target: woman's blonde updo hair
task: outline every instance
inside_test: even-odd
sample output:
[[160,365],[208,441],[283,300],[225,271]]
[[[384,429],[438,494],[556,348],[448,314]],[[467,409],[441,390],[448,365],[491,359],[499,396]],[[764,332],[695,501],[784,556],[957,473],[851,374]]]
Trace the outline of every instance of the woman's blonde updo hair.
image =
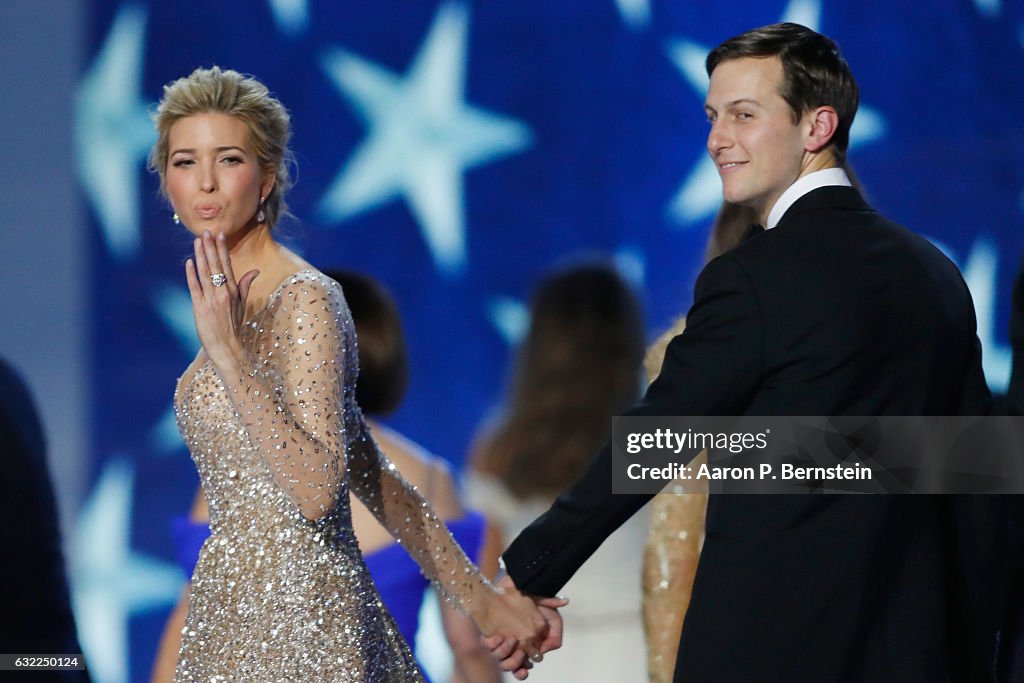
[[149,169],[159,174],[162,192],[166,195],[165,178],[169,152],[169,134],[173,124],[184,118],[201,113],[223,113],[239,119],[247,125],[260,168],[263,172],[276,174],[275,184],[265,199],[264,208],[268,227],[273,228],[281,216],[287,214],[287,205],[284,198],[291,186],[290,167],[292,159],[288,145],[291,137],[290,116],[280,101],[271,95],[268,89],[256,79],[229,69],[225,71],[214,65],[210,69],[198,68],[189,75],[164,86],[164,94],[153,117],[158,137],[148,159]]

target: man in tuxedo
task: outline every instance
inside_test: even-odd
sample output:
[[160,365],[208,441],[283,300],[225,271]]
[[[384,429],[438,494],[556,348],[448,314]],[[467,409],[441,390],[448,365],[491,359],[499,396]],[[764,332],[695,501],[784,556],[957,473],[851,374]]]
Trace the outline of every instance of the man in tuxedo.
[[[710,124],[706,148],[719,169],[725,200],[755,209],[764,225],[736,248],[708,264],[698,278],[685,332],[670,342],[660,376],[627,415],[947,415],[988,413],[991,399],[983,378],[972,300],[958,269],[927,241],[875,212],[851,185],[842,167],[859,96],[853,75],[831,39],[793,23],[751,30],[714,48],[705,63],[711,81],[705,106]],[[858,681],[907,683],[990,679],[994,666],[998,607],[991,604],[995,581],[983,586],[960,559],[972,550],[962,545],[974,514],[942,496],[718,495],[709,500],[704,546],[679,647],[676,681]],[[649,500],[651,495],[612,495],[611,444],[599,452],[586,473],[512,543],[503,556],[510,582],[534,596],[553,596],[611,532]],[[522,654],[506,644],[495,651],[507,667],[526,675]],[[971,559],[989,570],[987,557]]]
[[[1005,681],[1024,681],[1024,552],[1020,552],[1024,545],[1024,501],[1016,495],[1011,505],[1009,532],[1011,546],[1015,549],[1008,570],[1011,588],[1006,604],[1007,608],[1003,622],[1004,628],[1005,655],[1002,663]],[[1016,277],[1012,293],[1009,327],[1009,335],[1012,353],[1011,377],[1005,399],[1005,413],[1011,416],[1024,416],[1024,261]]]

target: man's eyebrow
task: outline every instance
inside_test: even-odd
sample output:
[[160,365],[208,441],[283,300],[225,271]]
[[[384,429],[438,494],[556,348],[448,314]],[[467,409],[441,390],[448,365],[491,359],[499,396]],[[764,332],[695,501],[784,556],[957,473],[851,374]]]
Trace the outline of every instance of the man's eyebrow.
[[[756,106],[760,106],[760,102],[753,98],[740,98],[724,103],[724,108],[727,109],[743,104],[752,104]],[[705,110],[711,110],[715,109],[709,103],[705,103]]]

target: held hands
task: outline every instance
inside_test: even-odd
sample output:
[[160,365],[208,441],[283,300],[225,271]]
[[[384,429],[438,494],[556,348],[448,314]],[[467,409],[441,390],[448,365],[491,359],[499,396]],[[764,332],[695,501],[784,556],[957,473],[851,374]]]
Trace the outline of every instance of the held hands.
[[504,592],[506,596],[514,596],[517,602],[525,600],[540,614],[545,623],[533,638],[512,637],[508,635],[511,631],[500,629],[485,630],[482,624],[478,624],[484,636],[482,640],[484,645],[499,662],[499,667],[506,671],[511,671],[518,680],[526,679],[534,662],[541,662],[544,654],[561,646],[563,625],[558,609],[568,604],[568,600],[560,597],[544,598],[523,596],[518,590],[510,577],[505,576],[497,584]]
[[185,267],[198,336],[206,353],[217,368],[223,368],[240,354],[239,333],[243,322],[247,296],[251,285],[260,271],[252,269],[237,281],[233,272],[225,235],[221,233],[216,239],[208,231],[204,231],[202,237],[194,240],[195,259],[187,259]]

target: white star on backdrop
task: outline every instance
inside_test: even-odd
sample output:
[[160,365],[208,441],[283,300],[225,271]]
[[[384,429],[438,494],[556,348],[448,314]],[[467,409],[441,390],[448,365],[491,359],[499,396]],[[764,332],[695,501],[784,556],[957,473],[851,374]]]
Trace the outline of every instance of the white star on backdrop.
[[160,417],[151,430],[150,439],[156,454],[166,456],[176,453],[185,447],[179,431],[176,414],[172,404]]
[[308,0],[268,0],[271,11],[279,30],[290,36],[297,36],[303,33],[308,29],[310,9]]
[[644,288],[646,272],[646,260],[641,249],[633,247],[622,247],[616,251],[613,257],[615,267],[628,283],[635,288],[638,292],[642,292]]
[[140,248],[141,238],[139,211],[139,169],[155,138],[146,103],[141,97],[141,86],[146,13],[142,6],[125,5],[118,11],[105,42],[79,85],[75,105],[75,148],[79,179],[96,214],[111,254],[122,260],[134,257]]
[[[157,290],[153,296],[153,305],[167,327],[171,330],[179,345],[187,356],[193,356],[201,346],[195,327],[191,298],[187,289],[182,287],[166,285]],[[173,405],[171,404],[156,423],[151,433],[151,440],[157,452],[165,455],[179,451],[184,445],[179,432]]]
[[615,0],[616,5],[624,22],[628,26],[633,30],[637,30],[645,28],[649,25],[651,18],[651,13],[650,0]]
[[994,392],[1005,392],[1008,387],[1012,361],[1012,349],[997,342],[998,329],[995,318],[998,292],[997,288],[999,265],[999,255],[995,242],[982,234],[972,245],[965,261],[961,261],[947,244],[929,236],[929,240],[953,262],[961,272],[971,294],[975,308],[977,327],[977,335],[983,349],[982,364],[987,384]]
[[989,238],[983,235],[975,241],[961,270],[974,301],[977,323],[977,334],[983,348],[982,361],[987,383],[993,391],[1003,393],[1008,389],[1012,360],[1012,350],[1007,346],[1000,344],[997,338],[999,332],[995,315],[997,307],[998,289],[997,278],[999,270],[999,255],[997,244]]
[[508,346],[513,347],[517,345],[525,335],[529,326],[530,316],[528,307],[522,300],[511,297],[494,297],[487,303],[487,313],[492,323]]
[[1000,14],[1002,8],[1002,4],[1001,0],[973,0],[976,8],[980,13],[988,17],[994,17]]
[[370,129],[366,140],[353,153],[321,201],[319,211],[326,220],[339,221],[374,208],[398,196],[404,196],[420,226],[438,268],[447,275],[460,272],[466,263],[462,173],[470,168],[528,148],[532,135],[526,124],[467,105],[463,98],[469,13],[464,5],[448,3],[441,6],[428,34],[406,75],[401,78],[380,66],[342,49],[329,50],[323,57],[322,66]]
[[166,326],[171,330],[182,349],[188,354],[196,354],[201,344],[195,328],[195,320],[192,308],[191,296],[185,287],[165,285],[157,289],[153,297],[153,304]]
[[79,636],[92,678],[98,683],[122,683],[128,681],[128,625],[132,615],[174,604],[184,583],[181,571],[176,565],[133,552],[131,548],[131,534],[133,475],[132,465],[125,459],[113,458],[107,461],[89,499],[81,509],[72,539],[70,559],[72,591]]
[[799,24],[817,31],[820,25],[822,4],[821,0],[791,0],[784,11],[780,22],[789,22]]
[[[668,205],[668,214],[673,221],[684,226],[692,226],[711,217],[717,212],[722,200],[720,179],[715,165],[706,153],[702,153],[700,158]],[[668,56],[691,86],[702,99],[706,96],[709,83],[704,64],[709,47],[687,40],[680,39],[670,41],[666,47]],[[886,130],[885,119],[878,110],[862,103],[859,109],[850,132],[850,149],[883,137]],[[821,13],[821,0],[791,0],[785,11],[781,20],[801,24],[817,31]]]

